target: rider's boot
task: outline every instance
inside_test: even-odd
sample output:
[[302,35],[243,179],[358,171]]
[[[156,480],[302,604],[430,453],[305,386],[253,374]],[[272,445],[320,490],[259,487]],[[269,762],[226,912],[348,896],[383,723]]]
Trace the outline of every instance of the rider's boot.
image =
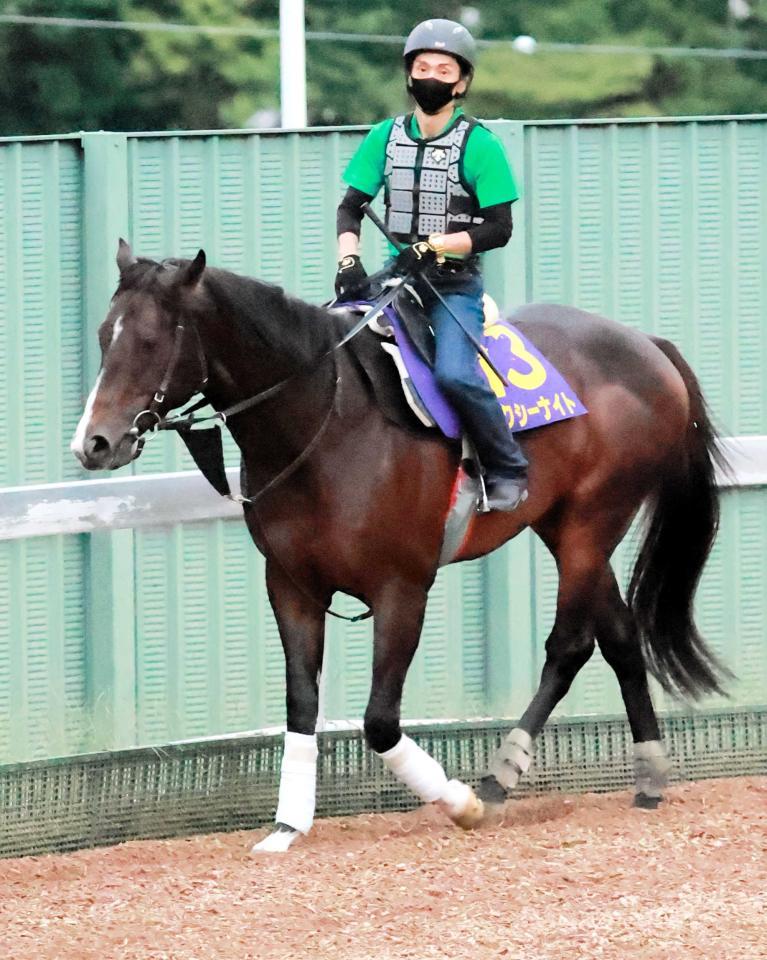
[[511,512],[518,508],[528,497],[528,481],[526,475],[517,477],[488,477],[485,482],[487,497],[487,508],[492,511]]

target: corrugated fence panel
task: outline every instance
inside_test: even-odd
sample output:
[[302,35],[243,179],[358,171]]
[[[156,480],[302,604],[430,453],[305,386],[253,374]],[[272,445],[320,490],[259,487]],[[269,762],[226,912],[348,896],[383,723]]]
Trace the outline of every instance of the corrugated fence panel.
[[765,387],[765,372],[767,368],[767,331],[764,324],[767,311],[767,244],[763,238],[767,218],[767,124],[749,124],[741,126],[733,123],[729,125],[727,132],[728,149],[732,157],[733,183],[729,198],[733,223],[732,291],[736,306],[733,316],[737,324],[729,330],[737,369],[730,371],[738,378],[739,392],[737,411],[733,424],[738,434],[764,433],[767,422],[767,391]]
[[[138,138],[128,140],[130,240],[136,255],[161,260],[168,257],[194,256],[202,244],[203,230],[203,197],[207,185],[201,176],[205,166],[200,157],[199,142],[193,139],[172,137],[163,139]],[[161,434],[151,437],[140,459],[130,468],[133,473],[152,473],[196,469],[185,448],[175,435]]]
[[[326,716],[333,720],[363,717],[370,690],[372,665],[373,627],[370,620],[353,623],[345,623],[333,618],[327,618],[326,645],[324,660],[325,678],[323,683],[324,709]],[[354,616],[364,612],[364,606],[358,601],[336,595],[331,609],[348,616]]]
[[690,171],[695,191],[695,206],[691,212],[696,233],[694,272],[696,279],[696,309],[689,319],[690,325],[683,336],[682,348],[695,369],[710,403],[724,418],[727,431],[732,432],[731,420],[735,410],[734,395],[737,390],[737,382],[732,376],[730,337],[723,318],[735,315],[731,283],[734,250],[730,216],[730,199],[733,173],[720,125],[693,124],[688,128]]
[[[299,205],[296,201],[298,187],[295,166],[286,155],[291,141],[273,137],[259,138],[258,145],[259,161],[257,171],[257,179],[259,190],[259,205],[255,215],[258,226],[258,277],[270,282],[281,282],[291,289],[298,279],[297,240],[296,236]],[[294,198],[292,203],[288,198]]]
[[[262,560],[241,521],[228,523],[190,524],[174,530],[136,531],[137,639],[137,716],[140,742],[151,742],[259,727],[284,722],[284,663],[277,628],[266,597]],[[202,247],[212,265],[286,284],[291,264],[300,264],[300,248],[285,218],[300,219],[290,203],[293,192],[286,187],[296,164],[286,163],[286,150],[294,160],[299,156],[296,137],[215,136],[145,137],[130,140],[132,241],[136,252],[158,258],[174,256],[192,257]],[[195,468],[177,437],[153,437],[136,466],[142,472]],[[228,466],[239,463],[239,452],[225,431],[225,455]]]
[[655,229],[651,233],[656,245],[655,255],[648,256],[646,262],[655,275],[653,309],[652,314],[655,332],[679,344],[688,323],[688,312],[692,307],[693,273],[688,258],[692,250],[692,240],[688,229],[690,197],[685,195],[691,179],[686,173],[687,159],[682,149],[682,134],[673,125],[664,125],[651,128],[652,155],[647,158],[656,169],[654,192],[647,205],[653,213]]
[[[82,301],[82,166],[78,142],[0,143],[0,485],[63,481],[81,474],[68,446],[83,406]],[[91,742],[87,711],[83,581],[85,562],[83,538],[62,536],[0,543],[0,761],[82,752]]]
[[[204,245],[212,263],[282,283],[288,290],[315,302],[331,296],[335,259],[335,209],[342,190],[340,173],[362,135],[329,133],[316,135],[142,138],[130,141],[132,242],[137,253],[159,258],[176,254],[191,256]],[[231,523],[222,528],[241,528],[241,533],[227,535],[232,547],[224,552],[209,541],[210,528],[136,532],[138,627],[138,718],[140,742],[199,735],[206,728],[211,732],[278,722],[284,718],[284,670],[281,647],[262,583],[255,588],[260,601],[248,609],[235,603],[236,634],[259,645],[259,624],[268,625],[262,670],[251,677],[238,672],[251,655],[230,635],[235,589],[228,591],[224,615],[214,618],[209,611],[223,579],[231,577],[231,568],[249,567],[257,553],[242,525]],[[479,564],[472,575],[455,568],[442,573],[433,591],[422,642],[411,672],[404,712],[409,717],[461,716],[467,701],[476,713],[481,708],[484,679],[484,610],[478,596]],[[331,720],[362,716],[369,692],[372,655],[371,625],[330,623],[328,630],[326,710]],[[153,437],[135,468],[143,473],[189,468],[177,438]],[[370,270],[383,255],[383,244],[376,238],[371,246]],[[231,669],[211,652],[222,648],[234,655]],[[359,610],[353,601],[336,598],[339,609]],[[230,443],[227,460],[235,464],[238,456]],[[462,628],[468,637],[465,649],[461,647]],[[242,237],[251,240],[254,249],[244,247]],[[229,695],[237,690],[233,706]]]
[[[514,263],[495,257],[491,263],[525,274],[529,299],[574,303],[674,340],[695,368],[725,434],[767,434],[767,402],[763,382],[767,361],[767,122],[716,121],[534,124],[513,127],[525,199]],[[157,258],[194,255],[203,246],[212,264],[260,277],[316,303],[331,297],[335,258],[335,207],[343,189],[340,173],[364,135],[362,130],[328,132],[157,136],[131,136],[115,156],[127,184],[129,237],[137,254]],[[280,641],[265,593],[262,560],[241,522],[214,522],[135,531],[136,726],[138,743],[214,734],[278,723],[284,719],[284,667]],[[82,408],[84,303],[83,164],[78,140],[0,143],[0,485],[61,480],[81,476],[67,446]],[[88,721],[100,691],[91,689],[87,631],[88,539],[82,536],[0,543],[0,759],[15,759],[98,747],[100,733]],[[488,563],[480,561],[440,572],[430,598],[423,637],[405,692],[404,713],[409,719],[487,714],[490,683]],[[764,703],[767,680],[764,490],[742,490],[725,495],[722,532],[700,588],[701,626],[740,677],[733,689],[738,703]],[[331,623],[328,630],[326,712],[331,720],[361,716],[368,697],[372,652],[371,625]],[[534,657],[540,662],[554,613],[557,581],[553,563],[539,542],[517,555],[533,590],[510,606],[533,624]],[[621,712],[617,685],[597,654],[557,712],[565,715]],[[177,437],[153,436],[132,470],[144,473],[194,468]],[[370,271],[384,259],[385,244],[374,229],[364,229],[362,258]],[[616,553],[615,567],[626,577],[637,532]],[[526,650],[514,702],[522,700],[532,665]],[[338,609],[357,613],[359,603],[336,597]],[[237,463],[237,451],[227,438],[227,462]],[[489,286],[507,290],[517,286],[489,278]],[[493,710],[503,708],[496,688]]]
[[764,506],[764,491],[746,490],[727,494],[723,499],[722,525],[711,559],[702,577],[699,606],[701,632],[708,640],[712,649],[734,671],[735,679],[726,686],[732,699],[712,698],[713,705],[726,707],[733,702],[740,704],[763,703],[767,692],[767,587],[765,576],[765,544],[767,540],[767,512]]
[[92,746],[94,739],[87,704],[87,672],[82,574],[85,561],[84,538],[72,536],[0,542],[0,763],[82,752]]
[[[679,123],[530,125],[526,130],[529,299],[575,303],[675,341],[697,373],[723,434],[767,433],[763,372],[767,367],[765,268],[767,261],[767,123],[701,121]],[[748,490],[724,495],[722,530],[702,580],[697,607],[702,629],[711,646],[740,677],[730,689],[736,703],[764,703],[766,696],[767,633],[765,629],[764,491]],[[621,712],[617,683],[597,652],[556,712],[560,715]],[[542,543],[534,542],[536,648],[542,666],[544,641],[553,621],[556,592],[556,570]],[[633,562],[638,533],[635,528],[616,553],[614,564],[625,584]],[[659,696],[659,704],[673,705]]]
[[745,704],[759,704],[764,702],[767,689],[767,655],[765,649],[765,639],[767,635],[767,579],[764,575],[765,544],[767,544],[767,513],[764,502],[764,491],[741,491],[736,495],[740,506],[737,516],[739,526],[738,535],[734,536],[733,553],[739,558],[737,582],[737,604],[735,608],[738,613],[737,629],[732,631],[732,619],[728,623],[731,641],[738,646],[737,657],[730,658],[738,675],[738,702]]
[[170,530],[153,530],[137,536],[137,713],[139,742],[148,743],[225,733],[278,723],[284,720],[283,654],[263,584],[263,563],[242,523],[222,521],[183,525]]
[[68,447],[82,406],[82,356],[81,333],[82,311],[81,230],[82,177],[79,151],[74,143],[54,142],[27,144],[0,144],[0,416],[0,484],[39,483],[76,478],[80,473]]
[[415,719],[441,717],[458,718],[477,711],[477,688],[485,689],[485,666],[484,643],[485,630],[484,605],[477,604],[477,594],[483,579],[483,561],[474,562],[446,568],[440,571],[430,593],[419,649],[408,674],[403,699],[403,717]]
[[460,573],[460,609],[450,623],[459,619],[456,659],[461,669],[452,668],[460,678],[462,686],[461,692],[463,707],[462,716],[474,716],[487,714],[487,669],[485,600],[487,583],[487,564],[483,559],[464,566]]

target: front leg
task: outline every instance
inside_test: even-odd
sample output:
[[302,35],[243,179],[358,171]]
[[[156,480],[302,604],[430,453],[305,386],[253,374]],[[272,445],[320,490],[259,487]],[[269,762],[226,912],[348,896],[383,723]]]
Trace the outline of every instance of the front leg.
[[286,660],[287,728],[281,768],[279,795],[274,831],[252,848],[253,852],[285,852],[300,835],[308,833],[313,823],[316,791],[316,767],[317,753],[316,730],[319,696],[319,676],[322,665],[324,642],[324,610],[321,603],[302,591],[276,564],[268,563],[266,578],[268,593],[278,626]]
[[436,802],[454,822],[465,828],[474,827],[482,818],[482,804],[469,786],[457,780],[448,780],[441,765],[400,730],[400,703],[406,675],[419,641],[426,604],[426,591],[423,586],[397,582],[388,584],[373,604],[375,618],[373,675],[371,693],[364,721],[365,736],[370,747],[379,754],[388,768],[424,802]]

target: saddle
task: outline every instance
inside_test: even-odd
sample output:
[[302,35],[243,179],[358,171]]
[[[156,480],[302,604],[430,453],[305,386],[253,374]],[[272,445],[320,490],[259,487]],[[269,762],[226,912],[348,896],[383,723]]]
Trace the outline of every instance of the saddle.
[[[463,443],[460,465],[454,481],[439,564],[444,565],[458,557],[477,513],[487,509],[480,468],[470,440],[462,434],[459,418],[437,385],[433,372],[435,352],[434,336],[417,294],[409,285],[403,284],[390,304],[379,312],[369,302],[351,306],[358,314],[373,310],[366,329],[350,341],[349,347],[367,376],[380,408],[389,419],[411,430],[427,431],[440,430],[448,440]],[[559,372],[516,327],[500,317],[496,303],[485,293],[484,302],[485,317],[483,343],[485,356],[480,356],[480,366],[497,398],[509,428],[516,433],[584,414],[586,409]]]
[[[484,294],[485,320],[483,334],[483,355],[479,355],[479,365],[498,401],[509,429],[517,433],[585,414],[587,410],[561,374],[518,328],[500,317],[498,307],[489,295]],[[379,347],[394,363],[406,401],[413,415],[423,426],[439,429],[447,439],[459,440],[462,435],[460,420],[449,402],[439,388],[433,374],[435,351],[434,336],[416,291],[404,283],[393,301],[380,312],[374,311],[368,327],[379,339]],[[376,373],[368,361],[367,370],[374,387]],[[363,312],[370,305],[360,304],[353,308]]]

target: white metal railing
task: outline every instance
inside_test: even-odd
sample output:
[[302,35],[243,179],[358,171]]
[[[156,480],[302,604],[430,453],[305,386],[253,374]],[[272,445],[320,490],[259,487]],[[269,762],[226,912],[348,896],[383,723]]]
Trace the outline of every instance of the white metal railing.
[[[0,540],[116,529],[174,525],[182,522],[240,518],[243,514],[240,505],[218,495],[198,472],[193,471],[0,488]],[[743,436],[723,439],[721,444],[733,470],[733,477],[719,476],[718,481],[722,488],[767,486],[767,436]],[[226,470],[231,488],[235,493],[239,485],[239,467]]]

